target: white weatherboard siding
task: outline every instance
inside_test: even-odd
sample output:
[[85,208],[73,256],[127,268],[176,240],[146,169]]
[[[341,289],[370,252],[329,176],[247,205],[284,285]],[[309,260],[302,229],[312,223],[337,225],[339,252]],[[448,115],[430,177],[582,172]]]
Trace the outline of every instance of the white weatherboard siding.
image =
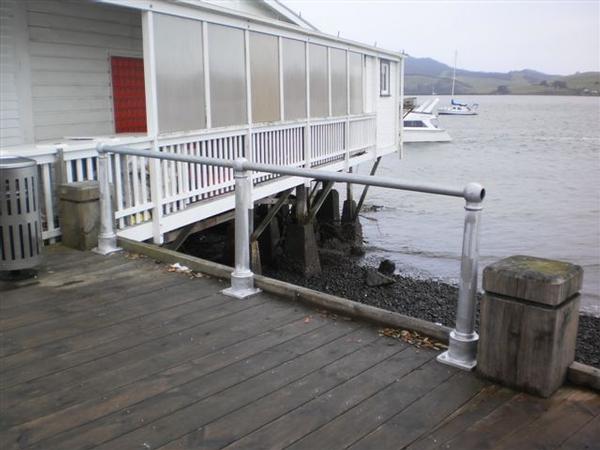
[[29,69],[27,49],[27,35],[25,9],[23,4],[18,0],[0,0],[0,146],[18,145],[32,142],[31,123],[31,104],[29,78]]
[[396,86],[398,82],[398,63],[390,62],[390,90],[391,95],[386,97],[379,96],[380,71],[378,59],[377,64],[377,88],[376,92],[377,98],[377,148],[384,148],[389,147],[395,144],[396,122],[396,117],[395,110],[397,103],[397,99]]
[[30,43],[31,76],[34,130],[35,140],[59,139],[66,136],[83,136],[111,134],[115,132],[113,110],[110,65],[110,56],[142,56],[141,15],[138,11],[96,4],[83,0],[27,0],[27,17]]

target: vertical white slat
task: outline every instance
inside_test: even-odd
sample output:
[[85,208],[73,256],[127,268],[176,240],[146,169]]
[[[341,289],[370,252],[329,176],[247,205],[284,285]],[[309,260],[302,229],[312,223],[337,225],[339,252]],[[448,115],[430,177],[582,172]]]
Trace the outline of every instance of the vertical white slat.
[[282,164],[285,166],[289,166],[290,160],[292,159],[293,155],[291,155],[287,148],[283,145],[283,137],[285,134],[285,130],[278,130],[277,135],[277,144],[278,146],[281,150],[282,157],[283,159]]
[[[179,194],[187,194],[188,190],[187,185],[187,181],[188,177],[187,172],[187,163],[180,162],[177,167],[178,173],[178,180]],[[176,147],[176,153],[182,156],[185,152],[186,143],[182,144],[178,144]],[[180,209],[185,209],[189,199],[185,198],[180,201]]]
[[[114,175],[115,197],[115,210],[119,211],[123,209],[123,194],[122,181],[121,160],[120,155],[113,155],[114,169]],[[124,228],[125,224],[124,218],[119,218],[118,223],[119,228]]]
[[86,157],[86,164],[87,180],[94,180],[94,176],[93,167],[92,157],[88,157],[87,159]]
[[[196,193],[198,188],[198,171],[197,173],[198,168],[197,164],[190,164],[190,188],[192,192]],[[198,141],[193,141],[195,142],[190,143],[188,147],[188,152],[191,156],[196,157],[198,156],[197,151]],[[191,196],[191,201],[194,202],[198,200],[197,194]]]
[[[210,197],[214,196],[214,192],[213,187],[215,183],[214,170],[214,166],[207,166],[208,178],[208,185],[210,188],[208,195]],[[213,152],[213,144],[215,140],[211,139],[207,141],[207,149],[206,147],[208,157],[214,157]]]
[[[210,184],[208,178],[208,173],[206,164],[202,164],[201,169],[201,185],[203,188],[207,188]],[[201,142],[201,155],[203,156],[207,156],[208,152],[207,148],[208,144],[208,140],[205,140]],[[208,193],[203,193],[202,196],[203,199],[208,197]]]
[[65,166],[65,168],[67,183],[71,183],[75,181],[74,178],[73,169],[73,165],[71,160],[68,160],[64,162]]
[[[252,139],[256,142],[253,142],[256,159],[259,162],[264,163],[263,149],[261,145],[260,146],[259,137],[261,135],[254,135]],[[264,178],[264,174],[261,174],[261,176],[257,177],[257,182],[261,182]]]
[[[170,188],[170,192],[172,199],[172,208],[173,212],[177,212],[179,209],[178,201],[174,200],[178,193],[177,186],[177,170],[175,161],[170,161],[169,170]],[[168,153],[175,154],[175,145],[170,145],[166,148],[168,148]]]
[[[196,192],[201,189],[202,185],[202,173],[200,164],[194,164],[194,184]],[[201,141],[196,141],[194,147],[194,156],[201,156]],[[198,201],[201,199],[201,195],[196,195],[194,200]]]
[[[140,173],[141,195],[141,202],[144,204],[149,201],[148,194],[148,174],[147,170],[148,158],[140,158]],[[145,221],[149,220],[150,216],[149,212],[146,209],[143,213],[143,220]]]
[[[192,200],[190,193],[191,165],[190,163],[183,163],[183,180],[184,190],[186,194],[185,204],[188,205]],[[189,155],[189,149],[190,143],[183,143],[182,146],[181,151],[183,155]]]
[[[166,199],[164,206],[165,213],[168,214],[171,212],[171,205],[169,201],[170,184],[169,165],[169,161],[162,159],[160,168],[162,176],[162,188],[161,186],[162,198]],[[167,152],[166,146],[161,147],[162,152]]]
[[79,158],[75,160],[76,168],[76,180],[74,180],[78,182],[80,181],[84,181],[83,173],[83,169],[82,160]]
[[132,186],[130,172],[130,161],[131,157],[128,155],[123,155],[122,167],[124,176],[123,185],[124,189],[124,193],[125,207],[127,208],[133,206],[132,197]]
[[[225,159],[225,155],[226,145],[225,138],[221,138],[219,139],[218,140],[218,159]],[[219,167],[219,184],[223,184],[226,180],[225,179],[225,171],[223,167]],[[224,191],[224,189],[220,189],[218,194],[222,194]]]
[[[234,160],[235,159],[237,158],[237,136],[232,136],[231,139],[231,148],[230,159]],[[230,191],[233,191],[235,182],[234,179],[234,173],[233,169],[229,169],[230,177],[230,182],[231,186]]]
[[[54,221],[53,196],[52,185],[50,173],[50,164],[42,164],[42,181],[44,196],[44,206],[46,217],[47,227],[47,231],[51,232],[55,230]],[[55,239],[51,237],[50,242],[54,244]]]
[[[138,206],[140,203],[140,189],[138,175],[138,156],[131,156],[131,169],[132,175],[131,177],[133,189],[133,206]],[[137,213],[133,215],[134,222],[138,224],[141,219],[141,215]]]
[[[223,158],[225,159],[229,159],[231,158],[230,153],[231,145],[230,138],[229,136],[225,138],[223,144],[224,152]],[[229,184],[230,178],[230,173],[229,175],[230,169],[228,168],[224,168],[224,179],[223,181],[228,184]],[[225,188],[225,192],[229,192],[229,187]]]

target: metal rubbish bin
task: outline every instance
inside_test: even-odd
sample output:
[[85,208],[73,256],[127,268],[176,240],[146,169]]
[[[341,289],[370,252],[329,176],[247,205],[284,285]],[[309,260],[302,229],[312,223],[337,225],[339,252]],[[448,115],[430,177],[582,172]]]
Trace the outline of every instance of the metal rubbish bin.
[[19,157],[0,157],[0,271],[5,272],[20,271],[26,269],[32,269],[41,263],[43,242],[42,240],[39,195],[39,187],[36,162],[30,159]]

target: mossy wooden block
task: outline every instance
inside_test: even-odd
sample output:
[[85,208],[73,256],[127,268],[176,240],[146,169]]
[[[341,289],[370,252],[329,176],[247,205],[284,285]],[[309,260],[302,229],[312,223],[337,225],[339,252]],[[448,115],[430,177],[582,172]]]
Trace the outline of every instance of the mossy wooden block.
[[568,368],[574,359],[578,324],[580,297],[576,294],[555,308],[486,293],[481,301],[480,338],[478,345],[477,370],[480,374],[502,384],[548,398],[564,383]]
[[487,292],[553,306],[560,304],[580,291],[582,285],[583,275],[583,267],[566,262],[521,255],[517,255],[503,259],[485,268],[483,274],[483,288]]
[[100,196],[98,181],[84,181],[82,182],[77,182],[59,185],[58,192],[59,199],[77,203],[98,200]]

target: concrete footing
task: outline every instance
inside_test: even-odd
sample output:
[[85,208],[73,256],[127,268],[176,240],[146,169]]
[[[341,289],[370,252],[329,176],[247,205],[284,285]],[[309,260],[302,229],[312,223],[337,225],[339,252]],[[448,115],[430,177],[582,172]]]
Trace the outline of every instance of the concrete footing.
[[92,250],[98,243],[98,236],[100,224],[100,207],[99,200],[100,196],[98,182],[94,181],[86,181],[60,185],[58,188],[59,204],[59,217],[62,233],[62,241],[63,245],[80,250]]

